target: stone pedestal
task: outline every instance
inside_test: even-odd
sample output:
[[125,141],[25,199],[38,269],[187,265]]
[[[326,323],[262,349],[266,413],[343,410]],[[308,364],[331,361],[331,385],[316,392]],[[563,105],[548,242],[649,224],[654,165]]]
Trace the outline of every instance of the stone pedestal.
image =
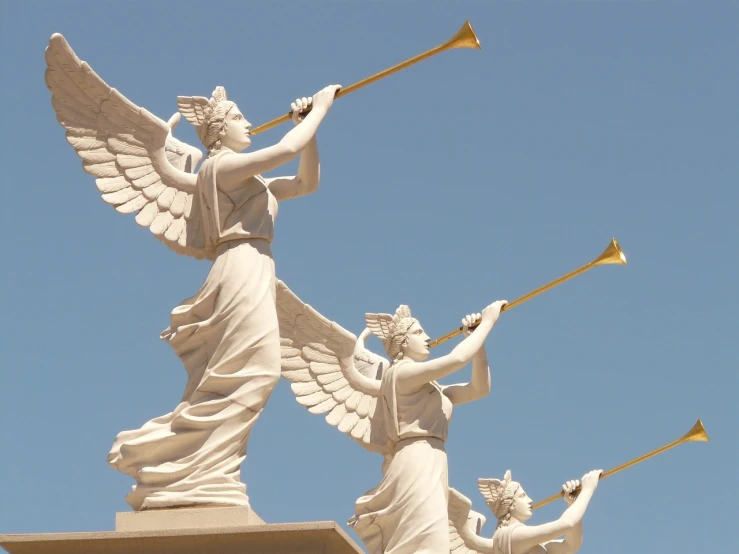
[[252,554],[363,554],[362,549],[334,522],[312,522],[195,529],[170,529],[139,531],[124,531],[81,533],[11,535],[0,535],[0,546],[11,554]]
[[202,508],[186,508],[154,510],[135,512],[120,512],[116,514],[116,531],[147,531],[167,529],[196,529],[234,527],[242,527],[250,525],[264,525],[264,521],[249,507],[232,507]]

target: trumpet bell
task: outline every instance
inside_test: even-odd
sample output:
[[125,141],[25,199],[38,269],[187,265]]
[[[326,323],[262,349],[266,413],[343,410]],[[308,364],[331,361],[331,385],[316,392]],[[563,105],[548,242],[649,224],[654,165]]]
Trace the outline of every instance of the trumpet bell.
[[480,43],[469,21],[466,21],[456,34],[448,41],[444,45],[444,47],[449,49],[460,48],[482,49]]
[[626,257],[617,241],[614,237],[611,242],[601,255],[590,264],[595,265],[604,265],[611,264],[626,265],[627,263]]
[[687,434],[682,437],[681,442],[689,442],[693,441],[702,442],[710,442],[706,431],[700,418]]

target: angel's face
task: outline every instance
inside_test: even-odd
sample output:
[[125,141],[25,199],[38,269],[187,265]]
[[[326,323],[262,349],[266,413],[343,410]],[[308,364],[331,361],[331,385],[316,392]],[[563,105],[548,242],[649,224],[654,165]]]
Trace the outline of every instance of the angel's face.
[[225,118],[225,123],[220,135],[222,145],[227,147],[234,151],[239,152],[250,146],[251,142],[250,135],[251,124],[243,115],[236,105],[229,110]]
[[523,522],[529,519],[532,515],[532,500],[528,496],[523,487],[519,487],[515,494],[511,510],[511,516],[520,522]]
[[419,362],[425,360],[429,355],[429,346],[430,338],[426,333],[417,320],[414,320],[406,335],[406,338],[403,347],[404,356],[414,361]]

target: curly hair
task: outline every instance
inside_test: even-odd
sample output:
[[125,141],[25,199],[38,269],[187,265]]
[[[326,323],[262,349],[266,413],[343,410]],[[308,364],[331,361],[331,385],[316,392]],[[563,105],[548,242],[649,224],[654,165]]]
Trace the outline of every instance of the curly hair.
[[395,315],[380,313],[369,313],[365,314],[365,320],[368,327],[372,332],[376,336],[381,340],[388,356],[392,359],[393,363],[402,359],[404,354],[402,350],[410,327],[418,320],[412,318],[410,308],[406,305],[401,305],[396,311]]
[[400,361],[404,355],[402,348],[406,339],[407,334],[410,328],[417,320],[409,316],[401,319],[397,322],[391,335],[386,340],[384,345],[387,353],[393,360],[393,362]]
[[208,157],[221,150],[221,145],[220,134],[227,129],[227,123],[225,119],[232,108],[236,106],[235,102],[227,100],[223,100],[215,104],[208,115],[205,124],[198,129],[198,134],[203,144],[208,150]]

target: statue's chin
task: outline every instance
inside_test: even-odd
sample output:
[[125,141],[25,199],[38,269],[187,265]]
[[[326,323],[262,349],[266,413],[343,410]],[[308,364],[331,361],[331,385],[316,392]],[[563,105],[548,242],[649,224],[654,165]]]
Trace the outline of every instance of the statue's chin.
[[407,354],[408,358],[415,362],[422,362],[429,358],[429,353],[430,352],[427,351],[420,353]]

